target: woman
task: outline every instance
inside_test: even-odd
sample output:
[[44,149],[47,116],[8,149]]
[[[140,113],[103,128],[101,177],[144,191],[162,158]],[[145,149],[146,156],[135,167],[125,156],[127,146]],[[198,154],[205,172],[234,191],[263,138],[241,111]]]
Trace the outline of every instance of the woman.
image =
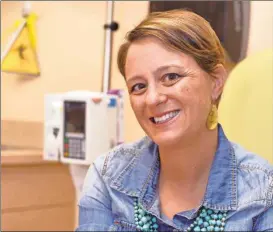
[[128,231],[132,230],[153,231],[258,231],[273,230],[273,169],[266,161],[227,139],[221,126],[217,121],[217,108],[226,78],[224,51],[215,33],[207,21],[194,13],[183,10],[175,10],[167,12],[154,13],[149,16],[127,35],[127,40],[120,48],[118,59],[119,68],[127,84],[131,105],[139,123],[148,136],[134,144],[122,145],[96,160],[87,175],[82,197],[79,203],[80,211],[78,230],[96,231],[101,230]]

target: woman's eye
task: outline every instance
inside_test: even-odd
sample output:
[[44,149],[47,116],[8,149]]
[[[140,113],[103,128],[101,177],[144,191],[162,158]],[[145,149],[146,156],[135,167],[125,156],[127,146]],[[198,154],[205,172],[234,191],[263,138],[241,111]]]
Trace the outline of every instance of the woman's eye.
[[173,82],[177,81],[181,76],[182,78],[182,76],[176,73],[169,73],[165,75],[164,75],[162,79],[163,82]]
[[134,93],[132,92],[137,93],[144,89],[146,86],[145,84],[135,84],[131,89],[131,91],[129,92]]

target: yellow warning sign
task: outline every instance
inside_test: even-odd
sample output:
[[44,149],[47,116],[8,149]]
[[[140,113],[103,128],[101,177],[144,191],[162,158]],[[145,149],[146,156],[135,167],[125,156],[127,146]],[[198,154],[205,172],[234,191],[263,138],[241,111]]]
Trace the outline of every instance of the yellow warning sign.
[[15,73],[32,75],[36,76],[40,75],[39,65],[36,53],[35,44],[35,36],[31,30],[33,27],[33,19],[30,24],[28,19],[24,21],[14,33],[6,50],[1,58],[1,71]]

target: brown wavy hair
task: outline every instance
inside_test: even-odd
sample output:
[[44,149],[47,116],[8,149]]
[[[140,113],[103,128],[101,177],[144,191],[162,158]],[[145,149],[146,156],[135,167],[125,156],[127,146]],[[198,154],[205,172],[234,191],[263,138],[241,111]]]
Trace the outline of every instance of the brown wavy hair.
[[128,32],[125,38],[126,40],[120,47],[118,53],[118,69],[125,78],[125,66],[128,49],[133,42],[148,37],[154,37],[158,39],[167,47],[176,51],[182,52],[192,56],[202,69],[208,73],[212,73],[217,64],[221,64],[225,66],[225,52],[215,32],[210,25],[205,19],[191,11],[182,9],[177,10],[173,10],[162,12],[158,12],[152,13],[137,26],[133,30]]

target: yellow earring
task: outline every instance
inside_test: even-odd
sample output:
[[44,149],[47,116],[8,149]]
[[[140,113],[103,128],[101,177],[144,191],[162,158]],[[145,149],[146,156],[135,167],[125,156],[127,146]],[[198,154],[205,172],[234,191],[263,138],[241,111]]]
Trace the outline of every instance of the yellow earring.
[[218,112],[217,108],[215,104],[213,104],[207,119],[207,127],[209,130],[213,130],[217,127],[218,121]]

